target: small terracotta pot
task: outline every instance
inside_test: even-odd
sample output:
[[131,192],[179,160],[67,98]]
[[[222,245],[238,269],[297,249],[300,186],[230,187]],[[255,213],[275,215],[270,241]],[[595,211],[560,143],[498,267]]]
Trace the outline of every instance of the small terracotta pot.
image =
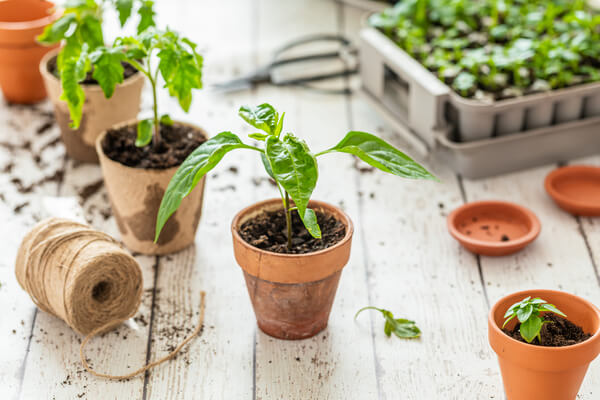
[[234,218],[231,226],[234,254],[237,262],[243,270],[248,290],[259,328],[268,335],[282,339],[302,339],[314,336],[326,327],[342,270],[349,260],[353,230],[352,221],[343,211],[332,205],[318,201],[310,201],[309,205],[312,209],[331,214],[345,225],[346,233],[342,240],[330,248],[306,254],[283,254],[262,250],[247,243],[239,234],[239,229],[243,223],[264,211],[271,211],[283,208],[281,199],[271,199],[254,204],[240,211]]
[[136,119],[140,109],[142,89],[145,81],[143,74],[137,73],[124,80],[121,84],[117,85],[111,98],[107,99],[99,85],[95,84],[88,84],[82,85],[86,98],[83,106],[81,123],[78,129],[74,130],[69,127],[71,119],[66,101],[60,100],[62,92],[61,81],[49,69],[48,63],[58,55],[58,49],[47,54],[39,64],[39,69],[42,76],[51,101],[53,103],[55,115],[67,153],[72,158],[78,161],[96,163],[98,162],[98,156],[95,150],[95,142],[100,133],[124,122]]
[[[534,399],[553,400],[575,400],[589,364],[600,352],[600,310],[588,301],[568,293],[552,290],[528,290],[511,294],[499,300],[491,309],[488,320],[489,341],[493,350],[497,353],[507,400],[530,400]],[[568,316],[569,320],[593,335],[590,339],[572,346],[558,347],[543,347],[520,342],[508,336],[501,330],[506,310],[513,304],[527,297],[539,297],[555,305]],[[509,323],[506,328],[513,329],[516,323],[516,319]]]
[[36,37],[41,34],[46,26],[58,19],[61,13],[51,2],[39,0],[2,0],[0,4],[0,83],[5,99],[11,103],[30,104],[43,100],[47,95],[38,68],[40,61],[44,55],[58,45],[47,47],[41,45],[36,42]]
[[[96,142],[96,148],[112,208],[123,242],[130,250],[144,254],[158,255],[167,254],[179,251],[189,246],[194,242],[196,230],[201,216],[205,178],[202,179],[197,188],[184,198],[178,210],[169,218],[162,231],[157,243],[154,242],[156,219],[160,204],[167,187],[179,166],[163,169],[145,169],[126,166],[107,157],[102,148],[102,142],[107,132],[102,132]],[[176,123],[189,126],[200,132],[208,139],[206,132],[197,126],[176,121]],[[116,129],[138,123],[131,121],[114,127]]]

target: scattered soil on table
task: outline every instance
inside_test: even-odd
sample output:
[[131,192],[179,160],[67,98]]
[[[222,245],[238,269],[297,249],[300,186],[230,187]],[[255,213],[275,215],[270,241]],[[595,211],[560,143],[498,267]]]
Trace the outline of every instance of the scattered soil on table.
[[176,123],[170,126],[161,124],[160,129],[161,141],[158,147],[152,144],[142,147],[136,147],[135,143],[137,135],[137,124],[117,129],[112,129],[107,132],[102,144],[103,152],[112,160],[131,167],[150,169],[164,169],[180,165],[194,149],[207,140],[202,132],[190,126]]
[[[139,72],[130,64],[125,62],[121,62],[124,69],[124,74],[123,72],[124,80]],[[48,71],[59,79],[59,75],[57,69],[57,64],[56,57],[54,57],[48,61]],[[81,84],[94,85],[98,85],[97,80],[92,77],[93,71],[93,67],[87,74],[84,80],[80,82]]]
[[[550,322],[543,325],[541,332],[541,344],[536,337],[531,344],[550,347],[559,347],[573,345],[584,341],[590,338],[592,334],[585,333],[581,327],[558,315],[550,313],[544,313],[543,319]],[[519,331],[520,323],[518,323],[512,330],[504,329],[504,333],[516,340],[526,342],[521,336]]]
[[239,233],[246,242],[261,249],[278,253],[304,254],[328,248],[342,240],[346,233],[344,224],[333,216],[319,211],[315,211],[322,234],[322,239],[315,239],[308,233],[296,211],[292,212],[292,247],[291,251],[287,249],[287,230],[284,210],[265,211],[254,218],[245,222],[240,228]]

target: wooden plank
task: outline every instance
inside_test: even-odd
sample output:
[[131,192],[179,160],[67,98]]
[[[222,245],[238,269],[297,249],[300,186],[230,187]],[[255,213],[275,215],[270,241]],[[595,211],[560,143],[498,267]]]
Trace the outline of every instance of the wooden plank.
[[[520,290],[534,288],[559,289],[581,296],[600,305],[600,292],[596,274],[577,220],[557,207],[546,193],[543,186],[544,178],[556,166],[548,166],[478,181],[465,181],[464,186],[467,200],[499,199],[513,202],[527,206],[538,216],[542,225],[541,233],[537,240],[521,252],[511,256],[497,258],[481,257],[481,267],[486,288],[491,304],[504,295]],[[600,382],[600,363],[596,362],[591,365],[578,398],[591,400],[598,397]],[[597,235],[597,227],[591,231]],[[502,391],[497,391],[498,397]]]
[[[578,219],[578,221],[581,227],[582,233],[584,237],[587,249],[593,261],[596,276],[600,285],[600,220],[596,217],[582,217]],[[571,164],[583,164],[596,166],[600,166],[600,156],[594,156],[571,162]]]
[[[475,257],[457,246],[446,231],[446,216],[450,210],[463,204],[457,178],[442,165],[429,160],[421,160],[440,178],[441,183],[403,180],[391,175],[364,169],[359,175],[359,189],[362,193],[360,226],[366,237],[367,264],[371,305],[389,309],[398,317],[414,319],[423,332],[420,340],[406,341],[384,337],[382,316],[374,313],[363,317],[363,326],[371,324],[374,330],[373,338],[377,357],[379,390],[381,398],[432,399],[444,398],[477,399],[490,398],[489,394],[500,391],[499,374],[495,371],[492,353],[487,344],[486,324],[487,308]],[[371,131],[415,156],[415,151],[391,131],[360,96],[356,95],[349,99],[353,114],[352,129]],[[364,12],[347,7],[344,14],[345,33],[351,37],[356,37],[365,16]]]

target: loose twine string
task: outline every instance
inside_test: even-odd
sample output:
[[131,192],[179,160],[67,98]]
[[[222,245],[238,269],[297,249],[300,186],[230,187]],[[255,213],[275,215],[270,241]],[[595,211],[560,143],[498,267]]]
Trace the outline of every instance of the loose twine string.
[[51,218],[37,224],[24,238],[18,251],[15,270],[18,282],[29,294],[35,304],[41,309],[61,319],[77,332],[86,335],[80,346],[80,359],[85,369],[93,375],[104,378],[117,380],[130,378],[145,372],[172,358],[188,343],[202,331],[204,318],[205,302],[205,292],[201,292],[201,300],[198,324],[192,333],[167,355],[132,372],[124,375],[114,375],[97,372],[90,367],[84,355],[84,347],[95,336],[117,326],[135,315],[141,302],[143,285],[141,270],[136,260],[121,248],[120,244],[110,236],[79,223],[59,218]]

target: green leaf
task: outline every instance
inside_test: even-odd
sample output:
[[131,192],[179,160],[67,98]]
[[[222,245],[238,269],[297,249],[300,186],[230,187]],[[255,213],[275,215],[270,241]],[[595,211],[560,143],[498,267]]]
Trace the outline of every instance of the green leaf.
[[[516,314],[512,313],[513,314],[508,317],[509,318],[505,320],[502,326],[502,328],[503,330],[508,323],[509,322],[516,317]],[[507,318],[507,316],[506,314],[504,318]]]
[[238,114],[250,125],[265,132],[269,135],[280,135],[277,133],[279,122],[283,123],[283,115],[281,120],[279,120],[279,115],[272,105],[265,103],[252,108],[253,107],[245,106],[240,107]]
[[115,5],[119,15],[119,19],[121,27],[123,27],[131,15],[133,6],[133,0],[116,0]]
[[318,177],[318,169],[316,160],[308,148],[305,142],[288,133],[280,140],[274,136],[269,136],[266,141],[265,153],[272,171],[274,178],[290,196],[298,209],[298,213],[304,222],[306,208],[311,195],[316,185]]
[[104,40],[102,30],[101,22],[96,16],[92,15],[85,15],[80,22],[78,31],[81,36],[83,43],[87,43],[92,51],[93,50],[100,46],[104,46]]
[[53,23],[45,27],[44,32],[37,37],[38,42],[45,44],[53,44],[59,42],[65,38],[65,34],[76,20],[76,16],[73,14],[65,14],[60,18]]
[[420,329],[416,326],[415,322],[410,320],[404,319],[394,319],[395,323],[393,325],[393,332],[397,337],[410,339],[419,337],[421,333]]
[[138,11],[140,17],[140,21],[137,28],[137,33],[139,34],[143,32],[150,27],[155,26],[154,16],[156,15],[153,9],[154,1],[150,0],[143,0],[141,6]]
[[540,306],[540,310],[552,312],[562,316],[566,318],[568,316],[556,308],[553,304],[543,304]]
[[285,112],[283,112],[275,129],[274,136],[275,134],[278,138],[283,128],[283,124],[285,115]]
[[71,118],[70,128],[77,129],[81,121],[83,104],[85,103],[85,93],[79,84],[85,77],[91,66],[87,52],[87,45],[85,45],[79,58],[71,58],[63,61],[63,67],[61,71],[61,79],[62,93],[59,99],[66,101],[68,106]]
[[351,131],[335,146],[327,150],[317,154],[317,156],[332,152],[340,152],[352,154],[358,157],[370,165],[384,171],[401,177],[415,179],[425,179],[438,180],[424,168],[409,157],[383,140],[371,134],[365,132]]
[[205,142],[193,151],[186,159],[178,169],[169,184],[160,205],[157,218],[155,241],[157,240],[164,225],[172,214],[176,211],[184,197],[190,193],[206,173],[214,168],[220,161],[226,153],[235,149],[247,149],[260,150],[254,147],[246,145],[234,134],[230,132],[222,132]]
[[304,225],[313,238],[321,238],[322,234],[320,228],[318,224],[316,215],[313,209],[307,208],[305,212],[303,217],[301,216]]
[[540,332],[542,325],[542,320],[540,317],[533,315],[529,319],[520,325],[520,333],[524,340],[525,339],[527,343],[531,343]]
[[409,339],[419,337],[421,333],[420,329],[416,326],[415,322],[410,320],[401,318],[395,319],[393,315],[390,311],[371,306],[360,308],[355,315],[355,320],[361,312],[368,310],[375,310],[380,312],[385,318],[384,332],[386,336],[390,337],[393,332],[397,337]]
[[532,314],[534,310],[534,309],[533,305],[529,304],[527,306],[523,308],[519,308],[519,309],[516,314],[518,319],[522,323],[528,320]]
[[265,141],[265,140],[268,136],[267,134],[257,133],[251,133],[253,134],[249,134],[248,137],[261,141]]
[[159,68],[166,83],[165,85],[169,90],[170,95],[177,98],[183,110],[187,112],[191,104],[192,98],[192,90],[202,88],[202,74],[201,67],[197,63],[194,55],[172,48],[168,49],[162,50],[158,53],[160,59]]
[[172,120],[168,114],[163,114],[160,118],[160,123],[167,126],[171,126],[173,125],[173,121]]
[[269,176],[274,180],[275,180],[275,177],[272,170],[268,160],[265,153],[263,152],[261,152],[261,160],[266,171]]
[[93,52],[90,56],[91,61],[94,66],[93,74],[93,78],[97,80],[104,93],[106,98],[110,98],[114,92],[116,85],[123,82],[124,78],[124,69],[121,63],[121,61],[125,60],[125,55],[122,48],[107,48],[103,46]]
[[136,147],[143,147],[147,145],[151,142],[152,138],[153,128],[154,126],[153,119],[145,119],[138,122],[137,128],[137,136],[135,144]]

